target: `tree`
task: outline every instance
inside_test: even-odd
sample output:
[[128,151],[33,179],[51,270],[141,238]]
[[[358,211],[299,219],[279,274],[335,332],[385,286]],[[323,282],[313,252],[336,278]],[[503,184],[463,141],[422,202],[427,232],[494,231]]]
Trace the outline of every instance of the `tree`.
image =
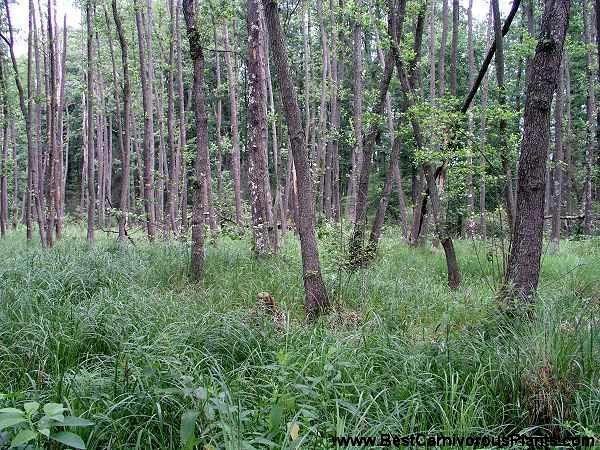
[[131,88],[129,72],[129,65],[128,46],[120,16],[117,7],[116,0],[111,0],[113,18],[116,26],[121,51],[121,55],[123,78],[123,116],[124,120],[123,133],[121,141],[121,175],[120,204],[121,214],[118,221],[119,229],[119,239],[124,240],[127,234],[127,229],[129,206],[129,187],[130,181],[129,176],[130,168],[131,100]]
[[234,189],[235,219],[239,227],[243,227],[242,216],[241,191],[240,162],[240,150],[238,124],[237,97],[237,78],[235,74],[233,59],[230,54],[229,35],[226,19],[223,24],[224,54],[227,70],[227,78],[230,103],[230,116],[231,128],[232,150],[232,170]]
[[87,37],[87,59],[88,63],[87,67],[88,71],[87,76],[87,170],[88,195],[87,216],[87,239],[90,243],[94,242],[95,195],[94,183],[94,135],[92,125],[94,121],[94,104],[93,100],[94,96],[94,64],[93,57],[94,53],[93,42],[93,32],[94,34],[93,24],[94,16],[92,0],[88,0],[86,7]]
[[[138,37],[138,41],[140,72],[140,77],[142,88],[142,94],[144,117],[144,204],[146,215],[146,223],[148,239],[152,242],[155,238],[156,226],[155,193],[154,184],[154,174],[155,158],[153,113],[154,115],[152,80],[152,73],[153,69],[150,66],[151,59],[146,57],[152,52],[151,47],[147,47],[150,33],[146,31],[146,27],[143,10],[137,2],[136,4],[135,18]],[[148,21],[148,26],[151,26],[152,22]]]
[[201,35],[198,29],[194,0],[183,0],[183,10],[190,50],[190,54],[193,64],[193,82],[194,112],[197,131],[196,148],[195,177],[193,187],[192,233],[191,256],[191,272],[194,280],[201,281],[203,276],[204,260],[204,218],[202,201],[207,177],[205,169],[208,164],[208,139],[207,120],[205,110],[204,79],[204,54],[201,44]]
[[297,98],[290,74],[288,58],[280,22],[277,4],[274,0],[263,0],[270,47],[282,95],[283,104],[297,177],[299,212],[297,225],[300,238],[301,251],[303,263],[303,277],[305,293],[304,307],[307,316],[314,317],[321,313],[326,312],[329,308],[329,302],[326,289],[321,274],[319,255],[314,227],[315,216],[314,211],[314,200],[311,182],[310,171],[300,113]]
[[265,69],[260,47],[262,42],[262,31],[260,10],[261,6],[260,0],[247,0],[248,59],[249,109],[249,156],[250,160],[249,173],[249,188],[251,201],[252,225],[254,240],[254,252],[259,256],[265,256],[275,252],[275,242],[271,241],[271,231],[274,227],[268,216],[269,201],[265,187],[265,179],[268,179],[268,169],[265,158],[267,151],[267,118],[266,114]]
[[541,34],[529,70],[524,115],[523,136],[517,176],[517,200],[514,230],[512,234],[512,245],[505,277],[505,292],[508,298],[516,298],[529,301],[538,284],[542,246],[544,215],[544,199],[546,154],[549,143],[549,121],[552,97],[556,87],[570,11],[570,0],[557,0],[546,3],[541,23]]

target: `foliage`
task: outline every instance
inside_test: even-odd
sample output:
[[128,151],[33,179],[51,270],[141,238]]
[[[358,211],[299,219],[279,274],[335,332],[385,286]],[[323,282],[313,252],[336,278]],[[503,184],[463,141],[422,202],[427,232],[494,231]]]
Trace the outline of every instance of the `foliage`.
[[[454,293],[445,286],[445,265],[442,251],[405,246],[397,227],[387,226],[374,266],[350,274],[340,269],[337,254],[340,230],[324,223],[319,239],[327,288],[335,292],[335,312],[315,323],[304,323],[302,305],[303,292],[297,240],[288,234],[280,256],[257,260],[251,255],[248,235],[241,240],[222,238],[207,249],[205,285],[191,285],[187,276],[189,248],[186,242],[146,243],[134,232],[135,246],[123,247],[101,234],[93,249],[83,241],[79,228],[67,228],[65,237],[49,252],[25,243],[18,231],[0,243],[5,262],[0,269],[0,384],[9,395],[7,407],[23,408],[22,400],[34,398],[41,404],[61,400],[73,415],[89,418],[95,426],[81,429],[80,435],[88,448],[180,448],[196,444],[214,449],[327,447],[331,435],[428,432],[494,435],[513,432],[529,433],[550,431],[600,434],[598,299],[600,243],[596,240],[562,242],[559,255],[544,255],[539,297],[532,323],[510,322],[498,316],[493,283],[495,262],[485,258],[489,246],[478,241],[456,242],[465,283]],[[257,292],[270,292],[291,321],[284,331],[253,310]]]
[[[30,448],[30,442],[34,442],[37,448],[42,448],[48,440],[59,442],[70,448],[85,449],[85,444],[79,435],[64,429],[93,426],[93,422],[71,415],[65,415],[66,408],[60,403],[48,403],[41,405],[36,401],[28,401],[23,403],[22,408],[8,407],[0,408],[0,431],[7,429],[14,431],[10,442],[10,448]],[[16,397],[14,393],[10,395],[0,393],[0,401]],[[63,431],[55,431],[56,427]]]

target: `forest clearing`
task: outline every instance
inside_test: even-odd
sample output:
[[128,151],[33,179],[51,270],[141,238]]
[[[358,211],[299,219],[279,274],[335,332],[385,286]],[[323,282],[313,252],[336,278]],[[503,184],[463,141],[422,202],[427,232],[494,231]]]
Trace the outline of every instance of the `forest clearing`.
[[0,449],[165,449],[512,448],[586,448],[600,445],[600,172],[600,0],[79,0],[2,0],[0,14]]

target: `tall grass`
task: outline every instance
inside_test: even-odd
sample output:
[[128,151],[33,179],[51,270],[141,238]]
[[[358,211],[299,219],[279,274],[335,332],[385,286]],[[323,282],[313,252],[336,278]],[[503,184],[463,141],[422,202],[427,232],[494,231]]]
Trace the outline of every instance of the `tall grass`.
[[[227,449],[260,448],[328,448],[327,435],[429,432],[490,435],[528,430],[600,434],[600,342],[598,324],[600,305],[600,241],[562,242],[559,254],[544,257],[541,284],[533,322],[521,323],[499,316],[493,291],[485,281],[493,271],[484,257],[486,244],[460,242],[457,249],[465,280],[458,292],[446,288],[443,255],[428,248],[410,249],[401,242],[397,230],[389,229],[374,264],[352,275],[340,269],[338,235],[324,233],[321,237],[324,274],[340,314],[307,324],[302,317],[302,283],[297,241],[289,237],[279,256],[257,261],[249,251],[249,241],[224,239],[207,249],[206,278],[201,286],[188,280],[188,245],[179,241],[119,247],[110,235],[88,247],[78,229],[71,228],[53,250],[43,251],[14,233],[0,243],[0,392],[10,394],[0,407],[20,405],[30,399],[66,403],[73,414],[95,421],[95,426],[82,432],[88,448],[134,449],[181,448],[180,423],[187,410],[199,412],[195,431],[202,444]],[[269,291],[290,317],[289,326],[283,331],[254,309],[257,292]],[[353,311],[359,322],[344,322],[344,312]],[[291,425],[299,425],[298,439],[291,440]]]

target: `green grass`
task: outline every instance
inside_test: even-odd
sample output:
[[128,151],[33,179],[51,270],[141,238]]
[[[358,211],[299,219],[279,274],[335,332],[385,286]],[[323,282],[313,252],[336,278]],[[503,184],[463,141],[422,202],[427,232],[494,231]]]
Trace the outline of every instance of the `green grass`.
[[[339,314],[308,324],[302,317],[302,290],[298,243],[291,236],[279,256],[257,261],[249,251],[250,241],[224,238],[207,250],[205,282],[200,286],[188,281],[188,243],[174,242],[148,244],[137,238],[135,246],[119,247],[112,236],[100,236],[92,248],[85,243],[81,229],[69,228],[65,237],[49,252],[26,242],[21,230],[0,242],[0,392],[10,394],[0,407],[17,406],[28,400],[65,403],[73,414],[92,420],[96,425],[81,432],[88,449],[179,449],[181,418],[187,410],[199,411],[195,432],[201,443],[224,449],[261,448],[329,448],[322,435],[434,432],[495,435],[525,430],[600,434],[600,240],[564,241],[558,254],[544,256],[539,295],[531,324],[503,318],[498,312],[493,288],[496,264],[487,244],[464,241],[456,244],[464,280],[460,289],[452,293],[446,286],[443,253],[426,247],[413,250],[401,242],[398,229],[388,228],[375,263],[353,274],[340,270],[338,236],[332,228],[320,232],[324,275]],[[256,293],[268,290],[290,317],[289,327],[282,331],[255,310]],[[347,311],[357,312],[359,325],[342,320]],[[288,428],[294,423],[299,424],[299,438],[292,442]]]

